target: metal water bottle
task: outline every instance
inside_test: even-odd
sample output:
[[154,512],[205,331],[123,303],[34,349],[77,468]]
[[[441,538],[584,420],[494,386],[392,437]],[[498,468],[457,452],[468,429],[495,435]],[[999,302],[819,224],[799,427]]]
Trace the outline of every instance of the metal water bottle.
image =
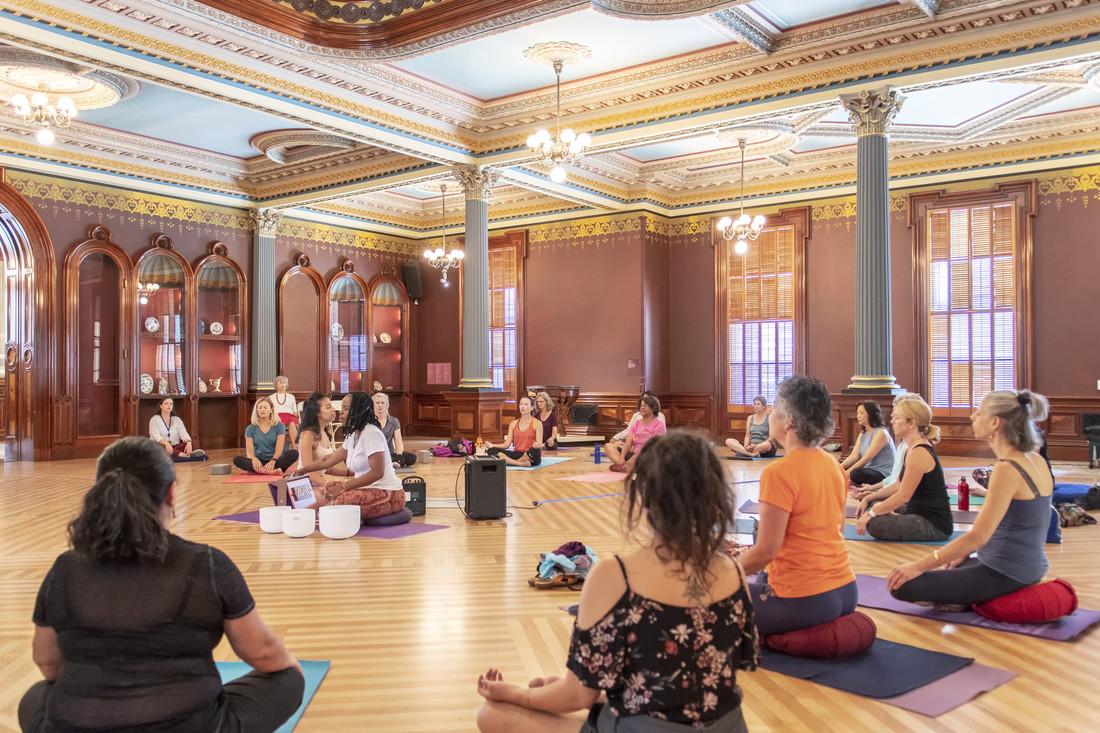
[[964,476],[959,481],[957,486],[958,490],[958,506],[960,511],[969,511],[969,486]]

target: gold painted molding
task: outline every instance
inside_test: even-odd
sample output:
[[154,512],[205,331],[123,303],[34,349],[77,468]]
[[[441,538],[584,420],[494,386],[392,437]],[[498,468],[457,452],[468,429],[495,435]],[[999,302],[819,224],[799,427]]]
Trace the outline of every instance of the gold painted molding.
[[417,257],[423,248],[422,243],[398,238],[388,237],[370,232],[344,228],[325,224],[292,219],[284,217],[279,227],[279,238],[289,237],[308,240],[315,243],[395,254],[407,257]]

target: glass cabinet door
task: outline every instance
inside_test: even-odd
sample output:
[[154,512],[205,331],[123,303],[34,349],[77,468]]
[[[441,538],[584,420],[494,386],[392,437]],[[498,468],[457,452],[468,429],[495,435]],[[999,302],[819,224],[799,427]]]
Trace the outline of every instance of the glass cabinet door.
[[403,289],[395,280],[382,279],[372,283],[371,304],[372,354],[374,389],[389,392],[401,392],[405,390],[405,362],[407,298]]
[[242,379],[241,328],[242,282],[237,270],[227,262],[210,258],[199,266],[196,277],[196,311],[198,335],[198,372],[197,386],[200,398],[235,395],[241,393]]
[[187,391],[186,369],[187,323],[187,275],[182,265],[171,255],[155,252],[144,257],[139,263],[136,273],[137,327],[139,332],[138,367],[138,391],[142,398],[185,395]]
[[123,333],[121,328],[123,275],[114,259],[103,252],[92,252],[79,261],[77,303],[78,322],[71,325],[76,331],[76,432],[78,437],[121,435],[121,397],[120,368]]
[[366,296],[362,285],[357,277],[347,274],[336,277],[329,288],[329,386],[332,391],[342,394],[357,391],[367,391],[369,386],[366,382],[369,369],[367,343],[368,333],[366,321]]

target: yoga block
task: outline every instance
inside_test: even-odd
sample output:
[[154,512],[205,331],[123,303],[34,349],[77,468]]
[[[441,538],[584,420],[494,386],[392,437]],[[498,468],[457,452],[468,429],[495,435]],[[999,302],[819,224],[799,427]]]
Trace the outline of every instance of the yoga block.
[[411,476],[403,479],[402,484],[406,499],[406,505],[413,516],[423,516],[426,512],[426,483],[423,478],[416,476]]
[[231,473],[231,464],[216,464],[210,466],[209,471],[210,475],[227,475]]
[[431,464],[434,457],[430,450],[426,449],[422,449],[417,452],[417,458],[419,463],[424,464]]
[[974,605],[973,610],[980,615],[993,621],[1009,623],[1045,623],[1072,614],[1078,608],[1078,599],[1074,588],[1068,581],[1056,579],[1051,581],[1037,584],[983,603]]
[[868,616],[860,612],[854,612],[826,623],[800,630],[765,636],[765,643],[767,647],[791,656],[818,659],[839,659],[854,656],[868,650],[875,641],[877,628],[873,620]]

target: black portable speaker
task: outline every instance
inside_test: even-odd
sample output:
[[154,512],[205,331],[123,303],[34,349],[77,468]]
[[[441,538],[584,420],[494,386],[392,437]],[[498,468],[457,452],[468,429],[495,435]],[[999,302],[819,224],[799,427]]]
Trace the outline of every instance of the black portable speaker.
[[415,302],[419,301],[423,296],[423,287],[421,277],[421,272],[417,261],[407,261],[402,264],[402,278],[408,294],[411,300]]
[[410,476],[403,479],[402,483],[402,487],[405,493],[407,507],[414,516],[423,516],[426,512],[426,483],[422,477],[416,476]]
[[465,463],[465,506],[467,516],[472,519],[499,519],[507,514],[507,496],[506,463],[501,459],[485,456],[468,456]]

